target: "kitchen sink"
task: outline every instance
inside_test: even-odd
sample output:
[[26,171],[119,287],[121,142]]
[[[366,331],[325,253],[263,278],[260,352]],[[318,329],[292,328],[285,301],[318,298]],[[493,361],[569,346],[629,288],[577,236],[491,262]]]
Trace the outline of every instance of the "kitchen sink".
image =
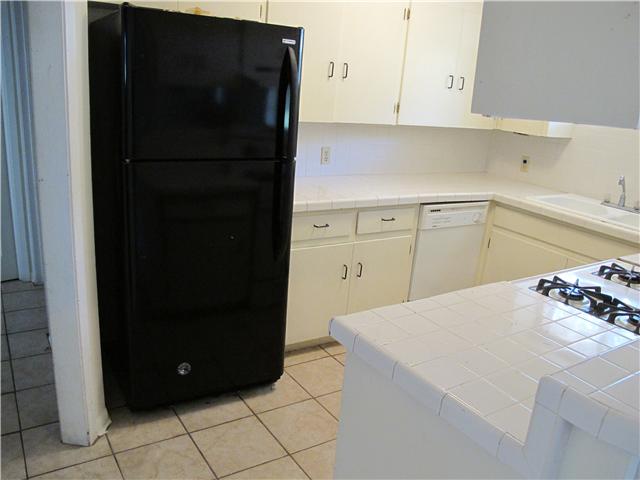
[[627,212],[611,207],[603,205],[597,200],[572,194],[560,194],[558,195],[547,195],[530,197],[530,199],[550,206],[554,206],[562,209],[596,218],[608,223],[618,224],[627,228],[640,229],[640,214]]

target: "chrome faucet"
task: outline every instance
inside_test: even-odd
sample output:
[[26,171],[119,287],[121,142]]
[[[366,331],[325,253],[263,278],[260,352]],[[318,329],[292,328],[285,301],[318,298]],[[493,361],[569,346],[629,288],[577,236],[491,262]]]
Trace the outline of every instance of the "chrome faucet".
[[619,198],[618,202],[618,206],[621,207],[625,207],[626,201],[626,185],[625,176],[623,175],[619,177],[618,182],[617,184],[622,187],[622,192]]

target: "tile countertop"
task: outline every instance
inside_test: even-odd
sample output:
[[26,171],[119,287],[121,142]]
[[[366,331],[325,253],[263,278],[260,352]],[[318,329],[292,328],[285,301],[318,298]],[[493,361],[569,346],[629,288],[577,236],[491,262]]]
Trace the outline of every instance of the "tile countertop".
[[597,219],[565,210],[552,208],[529,198],[533,196],[563,193],[535,185],[505,179],[485,173],[455,173],[450,174],[396,175],[369,175],[306,177],[296,178],[294,204],[294,213],[300,212],[355,208],[455,201],[492,200],[624,240],[640,244],[640,232],[631,228],[626,228],[601,221]]
[[351,353],[358,356],[428,408],[465,433],[493,455],[526,476],[540,476],[544,461],[539,452],[549,444],[556,421],[559,417],[634,455],[639,455],[640,340],[632,333],[516,285],[499,282],[424,299],[334,318],[330,324],[330,334]]

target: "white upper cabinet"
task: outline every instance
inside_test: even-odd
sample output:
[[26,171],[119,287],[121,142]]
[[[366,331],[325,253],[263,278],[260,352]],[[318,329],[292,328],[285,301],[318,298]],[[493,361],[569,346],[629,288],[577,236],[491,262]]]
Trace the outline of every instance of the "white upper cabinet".
[[299,119],[303,122],[332,122],[334,118],[335,92],[340,71],[338,63],[338,54],[340,42],[342,14],[342,5],[338,2],[307,2],[269,1],[269,7],[268,22],[272,24],[287,25],[297,27],[304,26],[304,35],[300,108]]
[[229,0],[224,1],[212,0],[188,1],[178,0],[178,9],[183,12],[195,14],[255,21],[264,22],[266,17],[266,1],[261,1]]
[[269,2],[269,23],[304,27],[305,31],[303,51],[300,122],[331,122],[389,124],[395,124],[395,107],[398,99],[402,70],[402,63],[406,24],[405,11],[409,3],[385,2],[294,2],[277,0]]
[[337,68],[338,85],[335,106],[334,121],[349,123],[395,124],[396,116],[396,105],[398,101],[402,72],[402,65],[407,23],[406,18],[408,2],[355,2],[343,4],[340,47]]
[[499,117],[598,125],[628,128],[638,128],[640,104],[640,44],[638,40],[640,3],[636,1],[487,1],[484,5],[472,111]]
[[478,128],[493,128],[495,123],[493,119],[471,113],[471,105],[482,4],[478,2],[462,3],[458,2],[438,3],[422,1],[412,3],[402,85],[402,91],[398,124]]

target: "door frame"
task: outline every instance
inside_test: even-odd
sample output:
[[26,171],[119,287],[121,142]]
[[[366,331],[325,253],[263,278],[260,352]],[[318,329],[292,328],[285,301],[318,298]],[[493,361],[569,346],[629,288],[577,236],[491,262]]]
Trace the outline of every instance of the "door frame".
[[110,422],[104,398],[98,314],[93,229],[93,212],[90,151],[87,1],[50,1],[26,2],[30,46],[29,50],[32,82],[35,155],[38,171],[42,240],[45,274],[45,289],[61,435],[63,443],[89,446],[105,433]]

